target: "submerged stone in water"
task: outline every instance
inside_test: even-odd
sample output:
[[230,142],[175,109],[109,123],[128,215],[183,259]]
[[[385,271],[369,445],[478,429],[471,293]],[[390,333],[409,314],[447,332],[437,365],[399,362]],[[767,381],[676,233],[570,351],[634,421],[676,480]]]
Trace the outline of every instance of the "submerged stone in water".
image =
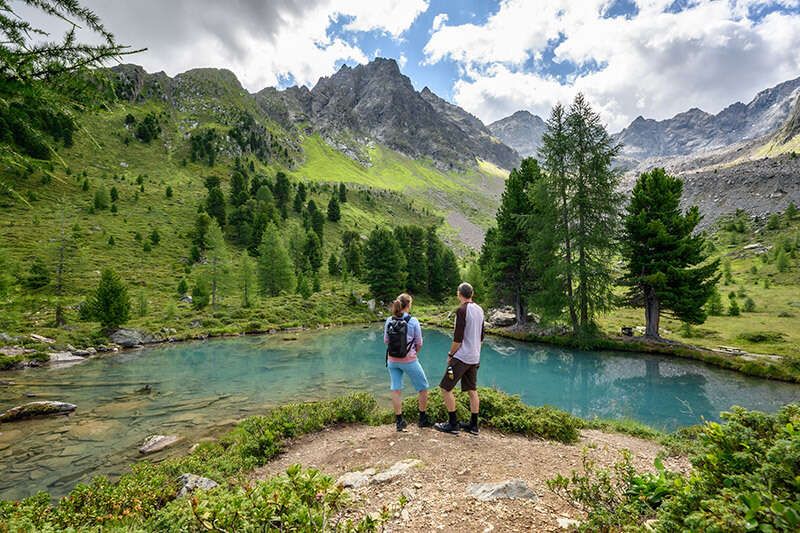
[[155,453],[175,444],[181,440],[181,437],[173,435],[166,436],[164,435],[152,435],[146,439],[142,446],[138,449],[141,454],[148,454]]
[[18,406],[8,410],[0,415],[0,422],[9,422],[23,419],[49,415],[66,414],[75,410],[77,406],[69,403],[54,401],[34,401]]

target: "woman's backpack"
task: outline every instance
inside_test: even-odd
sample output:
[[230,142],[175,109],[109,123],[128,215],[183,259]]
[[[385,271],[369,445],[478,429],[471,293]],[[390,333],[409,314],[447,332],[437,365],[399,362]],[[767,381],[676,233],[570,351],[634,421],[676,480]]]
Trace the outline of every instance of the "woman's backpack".
[[413,341],[407,342],[408,324],[412,316],[408,315],[403,317],[398,317],[392,316],[387,326],[387,334],[388,340],[387,355],[396,358],[403,358],[407,356]]

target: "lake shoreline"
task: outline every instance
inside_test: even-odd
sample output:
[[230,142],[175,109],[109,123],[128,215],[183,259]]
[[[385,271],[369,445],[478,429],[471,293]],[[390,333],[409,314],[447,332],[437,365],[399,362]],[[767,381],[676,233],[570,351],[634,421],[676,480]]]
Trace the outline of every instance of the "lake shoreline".
[[[497,337],[546,346],[614,352],[641,353],[674,357],[699,361],[709,365],[735,371],[748,376],[800,384],[800,372],[781,364],[775,364],[775,359],[784,357],[738,352],[723,352],[677,342],[648,340],[642,337],[616,338],[604,335],[591,340],[588,345],[567,335],[542,335],[505,328],[488,327],[486,333]],[[219,338],[234,338],[244,336],[262,336],[320,331],[350,326],[367,326],[383,322],[383,316],[371,321],[361,320],[266,329],[237,332],[215,330],[211,329],[203,333],[173,334],[166,338],[154,337],[146,332],[141,332],[154,340],[135,346],[125,347],[112,344],[112,349],[85,358],[107,355],[110,350],[116,353],[163,345]],[[49,352],[38,351],[28,360],[23,359],[10,366],[0,365],[0,372],[33,367],[47,367],[50,363],[41,356]],[[440,317],[424,317],[419,317],[422,324],[447,331],[451,324]],[[74,351],[85,352],[89,347]]]

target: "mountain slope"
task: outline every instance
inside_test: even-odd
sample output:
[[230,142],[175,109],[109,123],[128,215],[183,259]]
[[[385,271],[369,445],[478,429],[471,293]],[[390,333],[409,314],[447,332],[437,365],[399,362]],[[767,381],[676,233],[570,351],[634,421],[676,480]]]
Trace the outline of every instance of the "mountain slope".
[[491,133],[504,143],[513,148],[523,157],[536,156],[541,145],[542,136],[546,129],[546,124],[540,117],[522,109],[509,116],[492,123],[488,127]]
[[670,156],[683,156],[720,148],[767,135],[781,126],[790,114],[795,101],[800,93],[800,77],[759,92],[747,105],[740,102],[730,105],[714,116],[695,108],[662,121],[638,117],[626,128],[614,136],[616,140],[623,143],[623,156],[641,162],[648,158]]

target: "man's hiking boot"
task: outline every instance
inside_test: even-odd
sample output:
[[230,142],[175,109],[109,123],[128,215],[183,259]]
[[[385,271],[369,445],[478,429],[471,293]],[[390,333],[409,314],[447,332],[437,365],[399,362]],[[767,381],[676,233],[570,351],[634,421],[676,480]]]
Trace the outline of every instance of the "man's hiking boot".
[[408,424],[407,423],[404,419],[400,419],[396,421],[396,429],[399,433],[400,432],[404,431]]
[[433,425],[434,429],[441,432],[457,435],[459,434],[459,424],[453,425],[448,422],[442,423],[437,423]]
[[462,422],[458,425],[460,425],[460,429],[469,433],[473,435],[478,435],[479,433],[479,429],[477,425],[473,425],[469,423]]
[[431,427],[433,425],[430,419],[426,413],[421,415],[420,416],[418,420],[418,427],[423,428]]

